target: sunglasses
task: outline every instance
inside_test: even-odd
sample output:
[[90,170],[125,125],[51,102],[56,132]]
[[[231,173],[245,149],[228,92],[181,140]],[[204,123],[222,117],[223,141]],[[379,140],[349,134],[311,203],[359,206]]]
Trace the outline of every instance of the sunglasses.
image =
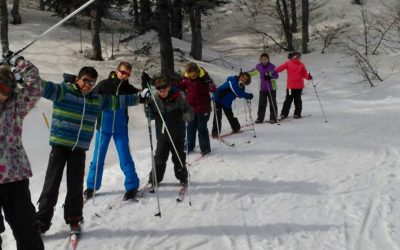
[[121,74],[121,75],[129,77],[131,74],[131,72],[120,70],[117,71]]
[[162,84],[164,85],[160,85],[156,87],[157,90],[161,90],[165,89],[170,85],[166,84]]
[[82,79],[81,77],[82,82],[87,85],[94,86],[96,82],[96,80],[86,79]]
[[0,83],[0,93],[1,93],[6,96],[10,96],[12,93],[12,88],[8,86],[8,85],[4,83]]

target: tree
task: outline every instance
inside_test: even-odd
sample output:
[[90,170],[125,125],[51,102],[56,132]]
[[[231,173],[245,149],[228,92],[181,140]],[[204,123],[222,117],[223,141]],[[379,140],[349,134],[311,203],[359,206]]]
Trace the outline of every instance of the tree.
[[291,30],[294,34],[295,33],[298,31],[297,24],[297,10],[296,1],[294,0],[290,0],[291,10],[292,21]]
[[291,27],[289,15],[288,6],[286,0],[277,0],[276,3],[276,10],[282,25],[286,40],[287,44],[287,50],[292,51],[295,49],[293,43],[293,33]]
[[151,8],[151,4],[150,0],[140,0],[140,16],[139,21],[140,19],[140,25],[142,28],[142,29],[146,30],[149,28],[151,20],[152,14]]
[[0,0],[0,9],[1,19],[0,32],[2,49],[2,53],[4,54],[9,50],[8,31],[8,15],[7,4],[6,0]]
[[302,52],[304,53],[308,53],[309,31],[309,1],[307,0],[302,0]]
[[201,60],[202,58],[202,43],[201,22],[201,11],[199,7],[200,6],[193,6],[193,7],[189,9],[189,16],[191,28],[192,36],[191,49],[190,54],[193,58],[197,60]]
[[169,0],[156,0],[156,25],[158,33],[160,46],[161,64],[161,74],[166,77],[172,77],[174,74],[174,62],[172,42],[171,36],[170,25],[170,19],[169,15],[171,10],[170,11],[170,7]]
[[182,4],[182,0],[172,0],[172,6],[173,4],[172,13],[171,24],[172,32],[172,36],[179,39],[182,39],[183,29],[183,23]]
[[[130,0],[98,0],[88,6],[87,10],[82,12],[90,16],[90,28],[92,35],[92,48],[93,52],[91,58],[93,60],[103,60],[102,56],[100,36],[101,22],[102,17],[106,15],[108,11],[113,5],[117,6],[121,8],[129,4]],[[66,0],[46,0],[45,3],[48,9],[54,9],[59,15],[63,17],[65,16],[82,5],[87,1],[83,0],[78,0],[74,1]]]
[[12,20],[11,23],[17,25],[15,24],[20,24],[22,23],[22,19],[20,14],[19,11],[19,0],[13,0],[13,7],[11,11]]
[[201,19],[202,14],[206,14],[208,10],[210,10],[222,5],[223,5],[229,2],[225,0],[186,0],[184,3],[184,7],[188,13],[191,29],[192,34],[191,49],[190,55],[195,59],[200,60],[202,59],[202,44],[201,23],[202,17]]

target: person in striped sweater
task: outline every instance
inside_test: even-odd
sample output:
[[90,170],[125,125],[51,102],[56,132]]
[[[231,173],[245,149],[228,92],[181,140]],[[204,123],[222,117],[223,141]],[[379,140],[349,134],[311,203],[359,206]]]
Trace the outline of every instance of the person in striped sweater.
[[50,226],[58,196],[60,184],[66,164],[67,188],[67,192],[64,205],[64,218],[66,223],[69,224],[72,230],[79,228],[79,224],[83,219],[82,215],[83,203],[83,187],[86,152],[89,148],[90,143],[93,136],[96,121],[98,116],[99,110],[113,110],[130,106],[136,105],[147,96],[147,89],[138,94],[113,96],[111,95],[99,95],[91,91],[95,84],[98,74],[94,68],[85,66],[79,71],[78,76],[64,74],[64,82],[58,84],[48,81],[43,81],[44,92],[43,97],[53,102],[53,111],[50,136],[50,144],[52,148],[50,155],[43,188],[42,192],[39,199],[39,209],[37,213],[39,227],[42,233],[46,232]]

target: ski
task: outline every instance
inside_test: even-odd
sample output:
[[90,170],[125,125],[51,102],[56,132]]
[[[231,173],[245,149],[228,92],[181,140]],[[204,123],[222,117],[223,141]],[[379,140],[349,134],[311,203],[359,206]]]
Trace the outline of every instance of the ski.
[[190,162],[187,162],[188,167],[189,166],[193,166],[192,165],[198,162],[206,157],[205,155],[201,155],[195,158],[195,159]]
[[77,248],[78,242],[80,238],[81,233],[81,229],[79,225],[77,225],[79,226],[75,228],[71,228],[70,235],[70,241],[71,249],[75,250]]
[[186,183],[185,185],[181,185],[181,186],[178,193],[176,200],[178,203],[182,202],[186,193],[187,187]]
[[145,193],[153,193],[154,191],[154,189],[151,183],[147,183],[147,184],[143,186],[143,187],[139,189],[137,194],[136,197],[137,198],[139,199],[144,197]]

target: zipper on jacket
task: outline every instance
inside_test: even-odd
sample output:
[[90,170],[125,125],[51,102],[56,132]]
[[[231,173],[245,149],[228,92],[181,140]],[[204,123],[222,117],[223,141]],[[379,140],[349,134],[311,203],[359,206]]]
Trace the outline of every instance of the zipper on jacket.
[[[112,130],[112,134],[114,134],[115,124],[115,118],[116,110],[113,110],[113,115]],[[120,95],[119,94],[119,90],[122,83],[122,80],[120,80],[120,82],[118,86],[117,87],[116,96]]]
[[72,151],[74,151],[74,150],[77,145],[79,141],[80,136],[83,124],[85,112],[86,106],[86,100],[85,95],[86,94],[82,93],[83,97],[83,102],[84,100],[82,115],[80,126],[77,137],[77,139],[74,146],[73,145]]

